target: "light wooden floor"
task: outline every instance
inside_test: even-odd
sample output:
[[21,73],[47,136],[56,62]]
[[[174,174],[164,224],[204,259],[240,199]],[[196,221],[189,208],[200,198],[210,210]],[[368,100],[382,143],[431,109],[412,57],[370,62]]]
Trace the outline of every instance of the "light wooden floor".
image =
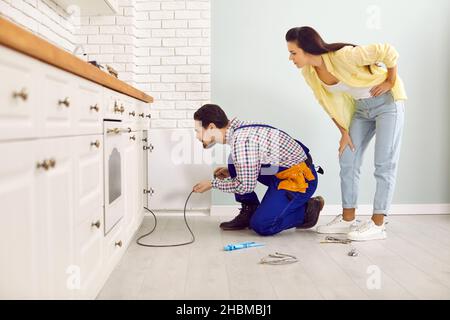
[[[219,222],[231,218],[203,217],[192,217],[188,219],[197,239],[195,243],[184,247],[164,248],[145,248],[132,243],[100,293],[98,299],[288,299],[450,299],[450,215],[417,216],[393,216],[388,219],[388,240],[352,244],[359,253],[359,257],[351,257],[347,255],[351,245],[337,244],[319,244],[324,237],[312,231],[289,230],[272,237],[258,237],[252,230],[222,232],[218,227]],[[160,243],[187,241],[189,237],[182,217],[159,217],[156,232],[146,241]],[[296,264],[276,266],[258,264],[261,258],[276,251],[296,255],[300,261]],[[265,247],[244,249],[230,252],[223,251],[223,245],[243,241],[256,241],[265,243]],[[381,272],[380,289],[368,289],[367,282],[369,278],[368,267],[376,265]],[[153,225],[153,217],[147,216],[138,234],[146,233]],[[333,217],[321,217],[322,224]]]

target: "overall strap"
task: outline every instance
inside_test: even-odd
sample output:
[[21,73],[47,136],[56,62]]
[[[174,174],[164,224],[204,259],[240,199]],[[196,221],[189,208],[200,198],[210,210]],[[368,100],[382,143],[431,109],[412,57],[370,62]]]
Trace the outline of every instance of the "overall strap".
[[[262,127],[271,128],[279,131],[284,133],[292,138],[291,136],[282,130],[279,129],[269,125],[261,124],[252,124],[248,125],[245,125],[235,128],[234,131],[244,128],[249,127]],[[313,165],[311,155],[310,157],[309,149],[303,143],[296,139],[293,139],[298,143],[299,143],[302,148],[305,152],[308,157],[308,159],[310,163],[310,165]],[[324,174],[324,170],[319,166],[318,165],[318,170],[317,172],[321,174]]]
[[[292,138],[291,136],[284,131],[282,130],[269,125],[261,124],[253,124],[249,125],[245,125],[238,127],[233,130],[237,131],[236,130],[248,127],[264,127],[274,129],[284,133]],[[298,143],[299,143],[307,155],[308,153],[309,155],[309,148],[308,148],[302,143],[299,140],[295,139],[294,140]]]

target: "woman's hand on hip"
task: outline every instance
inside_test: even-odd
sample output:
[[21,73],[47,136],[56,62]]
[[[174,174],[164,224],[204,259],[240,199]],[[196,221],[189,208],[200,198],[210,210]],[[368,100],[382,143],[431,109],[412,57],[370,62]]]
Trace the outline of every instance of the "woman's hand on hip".
[[347,131],[343,131],[342,134],[339,144],[339,157],[341,156],[347,146],[349,146],[352,151],[354,152],[355,150],[355,148],[353,144],[350,136],[348,132]]
[[381,95],[387,92],[393,88],[394,84],[392,81],[387,80],[382,83],[374,87],[370,90],[371,95],[374,97],[380,96]]

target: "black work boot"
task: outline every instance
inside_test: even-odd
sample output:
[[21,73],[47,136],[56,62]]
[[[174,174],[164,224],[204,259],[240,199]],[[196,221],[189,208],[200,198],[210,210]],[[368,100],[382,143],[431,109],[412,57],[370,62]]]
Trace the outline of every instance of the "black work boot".
[[296,226],[296,228],[301,229],[306,229],[314,227],[317,223],[319,218],[320,213],[324,206],[325,201],[324,201],[323,197],[319,196],[312,198],[308,200],[307,205],[305,212],[305,216],[304,221],[301,225]]
[[227,222],[223,222],[220,224],[220,228],[224,230],[239,230],[244,229],[249,227],[250,220],[253,214],[256,210],[259,205],[257,204],[242,204],[242,208],[240,209],[240,213],[233,219],[232,220]]

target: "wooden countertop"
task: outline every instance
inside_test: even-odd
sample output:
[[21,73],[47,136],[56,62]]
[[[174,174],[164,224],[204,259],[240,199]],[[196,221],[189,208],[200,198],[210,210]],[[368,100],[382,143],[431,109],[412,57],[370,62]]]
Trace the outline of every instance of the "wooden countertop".
[[0,16],[0,44],[20,52],[44,62],[104,86],[111,89],[148,103],[154,102],[152,97],[107,73],[73,55],[26,30],[5,19]]

